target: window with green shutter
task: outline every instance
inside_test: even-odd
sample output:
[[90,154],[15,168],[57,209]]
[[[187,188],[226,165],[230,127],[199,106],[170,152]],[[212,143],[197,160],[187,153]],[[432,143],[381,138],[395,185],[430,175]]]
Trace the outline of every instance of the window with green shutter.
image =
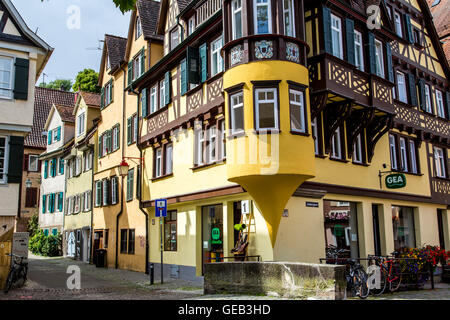
[[410,19],[410,15],[409,14],[405,14],[404,18],[405,22],[405,30],[406,32],[405,37],[408,42],[412,44],[413,42],[414,44],[413,33]]
[[206,81],[208,77],[208,58],[207,49],[207,45],[206,43],[202,45],[201,45],[199,49],[200,62],[200,66],[201,80],[202,83]]
[[346,49],[347,55],[347,61],[352,64],[355,65],[355,36],[354,21],[350,19],[346,18],[346,43],[347,51]]
[[129,201],[133,199],[134,189],[134,169],[130,169],[127,176],[127,201]]
[[392,59],[392,51],[390,43],[386,43],[386,51],[387,61],[388,75],[388,79],[390,82],[394,82],[394,71]]
[[165,88],[165,93],[164,91],[165,96],[164,101],[166,106],[167,105],[171,102],[171,88],[170,84],[171,80],[171,75],[170,71],[167,71],[165,74],[165,80],[164,78]]
[[98,158],[101,158],[103,155],[103,135],[100,135],[99,139],[98,140]]
[[187,60],[185,59],[181,62],[180,66],[181,80],[181,88],[180,92],[182,96],[183,95],[188,91],[187,88],[188,88],[187,81]]
[[144,118],[148,115],[148,89],[146,88],[144,88],[141,94],[141,109],[142,109],[141,113]]
[[418,105],[417,99],[416,88],[415,79],[414,75],[410,74],[408,74],[409,93],[410,100],[409,100],[411,105],[416,106]]
[[60,141],[61,139],[61,127],[60,125],[57,129],[57,136],[56,141]]
[[370,73],[375,74],[377,73],[376,63],[376,59],[375,50],[376,50],[375,45],[375,37],[373,33],[372,32],[368,32],[368,49],[369,59]]
[[133,61],[130,61],[128,64],[127,81],[127,85],[130,86],[132,82],[133,78]]
[[100,104],[101,102],[100,109],[103,109],[105,105],[104,96],[104,91],[105,91],[103,87],[101,89],[101,99]]
[[199,48],[189,47],[187,49],[187,67],[186,65],[187,71],[187,86],[189,86],[189,84],[199,84],[200,82],[200,73]]
[[129,146],[132,142],[132,119],[131,117],[127,119],[127,143]]
[[52,131],[48,131],[47,134],[47,145],[51,145],[52,141]]
[[324,46],[325,52],[331,54],[333,53],[332,48],[331,26],[331,13],[330,9],[326,7],[322,7],[322,14],[323,26]]
[[47,197],[48,196],[44,195],[42,197],[42,213],[45,214],[46,212],[47,204],[46,199],[47,201]]
[[15,71],[14,94],[14,99],[23,100],[28,100],[28,95],[29,73],[29,60],[25,59],[17,58],[15,60]]
[[145,68],[146,70],[145,65],[146,65],[145,62],[146,62],[145,57],[146,59],[145,52],[145,46],[143,49],[142,47],[140,60],[141,66],[140,74],[139,76],[145,73]]

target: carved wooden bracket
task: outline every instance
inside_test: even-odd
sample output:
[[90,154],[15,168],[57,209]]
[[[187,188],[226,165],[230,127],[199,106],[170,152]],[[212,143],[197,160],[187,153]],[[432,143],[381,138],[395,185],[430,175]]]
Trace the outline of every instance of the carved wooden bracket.
[[382,136],[386,133],[393,127],[394,120],[395,114],[388,114],[381,116],[375,116],[370,123],[367,128],[367,136],[368,156],[368,160],[370,163],[374,155],[374,150],[377,143]]
[[341,102],[329,104],[326,107],[324,113],[324,126],[325,148],[325,152],[330,154],[331,148],[332,137],[334,133],[344,122],[350,115],[352,106],[352,100],[346,100]]
[[371,108],[365,108],[357,110],[355,109],[352,110],[348,121],[346,122],[347,126],[347,145],[348,157],[350,158],[352,157],[354,144],[358,135],[362,133],[363,131],[368,125],[372,120],[375,114],[375,109]]
[[326,104],[328,97],[328,93],[329,92],[326,91],[317,93],[311,95],[311,104],[310,102],[311,108],[311,119],[315,119],[322,112],[326,106]]

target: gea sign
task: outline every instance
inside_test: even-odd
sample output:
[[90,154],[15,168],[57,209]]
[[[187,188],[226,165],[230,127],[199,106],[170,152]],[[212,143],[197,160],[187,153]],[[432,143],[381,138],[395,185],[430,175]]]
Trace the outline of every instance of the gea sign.
[[406,176],[403,174],[391,174],[387,176],[385,180],[386,186],[387,188],[392,189],[402,188],[406,186]]

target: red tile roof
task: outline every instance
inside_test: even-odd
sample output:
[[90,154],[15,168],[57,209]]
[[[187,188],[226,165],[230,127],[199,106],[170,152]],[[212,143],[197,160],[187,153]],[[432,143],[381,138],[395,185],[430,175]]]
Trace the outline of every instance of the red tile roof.
[[60,115],[62,121],[64,122],[75,123],[75,116],[73,115],[74,107],[74,106],[55,105],[56,110],[57,110]]
[[40,87],[35,87],[35,94],[34,111],[32,131],[27,136],[24,143],[26,147],[46,148],[46,137],[42,135],[48,115],[53,104],[68,105],[73,105],[75,97],[74,93],[44,88]]
[[80,91],[79,93],[83,98],[86,104],[91,107],[96,107],[100,108],[101,96],[100,94],[88,92]]
[[435,25],[437,31],[440,38],[442,38],[450,35],[450,0],[427,0],[429,7],[430,5],[430,10],[433,16],[433,21]]

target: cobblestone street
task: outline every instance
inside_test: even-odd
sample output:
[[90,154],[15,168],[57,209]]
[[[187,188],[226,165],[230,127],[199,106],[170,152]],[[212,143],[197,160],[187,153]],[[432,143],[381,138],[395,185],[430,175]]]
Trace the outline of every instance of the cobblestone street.
[[[30,254],[28,280],[24,288],[14,289],[7,294],[0,293],[0,300],[180,300],[184,299],[195,300],[285,300],[275,296],[256,296],[229,294],[217,295],[203,295],[203,281],[194,282],[170,279],[161,285],[156,274],[154,286],[149,284],[149,276],[142,273],[123,270],[100,268],[91,265],[65,258],[50,258],[38,257]],[[450,284],[436,283],[436,290],[426,289],[422,290],[384,294],[380,297],[369,296],[366,300],[450,300]],[[67,290],[67,280],[69,276],[66,269],[73,264],[81,268],[81,290]],[[358,298],[349,298],[349,300],[361,300]]]

